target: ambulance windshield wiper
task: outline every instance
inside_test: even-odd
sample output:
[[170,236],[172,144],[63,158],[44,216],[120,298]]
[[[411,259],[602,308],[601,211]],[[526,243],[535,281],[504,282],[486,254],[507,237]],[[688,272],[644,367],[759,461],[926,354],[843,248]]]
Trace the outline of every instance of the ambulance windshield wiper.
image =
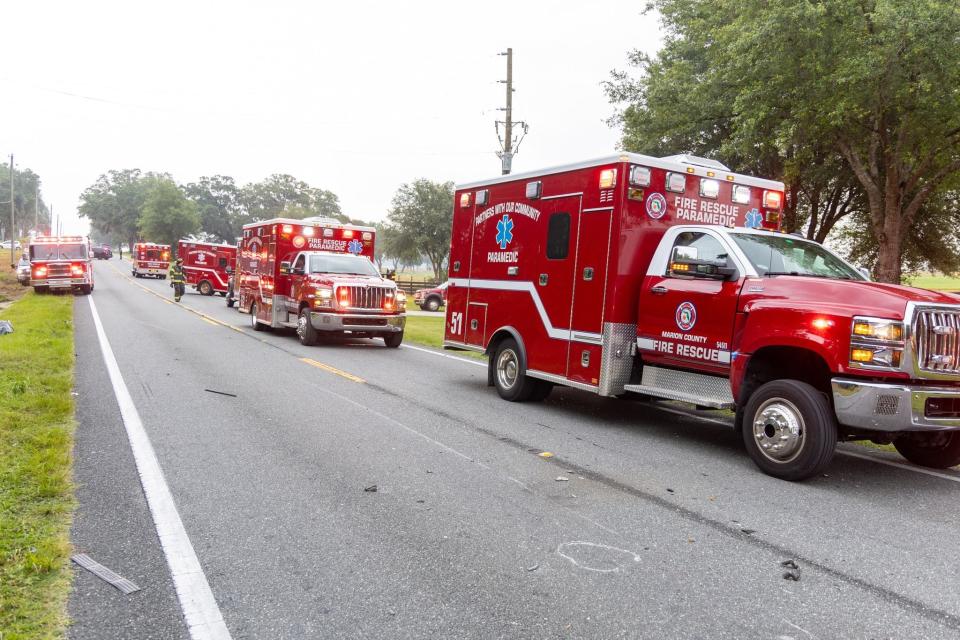
[[823,274],[805,273],[801,273],[797,271],[792,271],[788,272],[784,271],[769,271],[764,274],[764,277],[773,276],[782,276],[782,275],[820,278],[829,279],[837,279],[850,280],[850,276],[836,276]]

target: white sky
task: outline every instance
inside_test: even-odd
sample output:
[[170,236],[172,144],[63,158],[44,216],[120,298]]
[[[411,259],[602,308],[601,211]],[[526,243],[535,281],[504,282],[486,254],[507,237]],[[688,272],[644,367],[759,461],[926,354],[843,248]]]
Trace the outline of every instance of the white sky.
[[170,172],[179,183],[218,173],[232,176],[241,184],[284,172],[337,194],[346,215],[374,220],[384,217],[398,185],[421,177],[461,182],[500,174],[494,122],[504,101],[505,58],[496,55],[510,45],[514,51],[514,117],[531,125],[514,161],[514,172],[611,153],[620,136],[604,122],[613,112],[600,85],[614,68],[625,69],[628,50],[639,48],[652,53],[661,45],[656,17],[642,14],[643,3],[635,0],[526,2],[229,2],[45,1],[6,3],[0,109],[0,154],[14,153],[16,164],[40,173],[45,201],[52,203],[67,232],[83,232],[87,226],[75,217],[80,193],[107,170],[129,168]]

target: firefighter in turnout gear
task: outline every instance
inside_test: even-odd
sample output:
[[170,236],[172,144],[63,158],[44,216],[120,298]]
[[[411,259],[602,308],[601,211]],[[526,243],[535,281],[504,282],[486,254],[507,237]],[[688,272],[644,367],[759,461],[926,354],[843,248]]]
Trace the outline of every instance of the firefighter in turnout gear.
[[183,259],[178,257],[175,262],[171,264],[168,275],[170,280],[171,286],[174,290],[174,301],[179,302],[185,290],[185,275],[183,269]]

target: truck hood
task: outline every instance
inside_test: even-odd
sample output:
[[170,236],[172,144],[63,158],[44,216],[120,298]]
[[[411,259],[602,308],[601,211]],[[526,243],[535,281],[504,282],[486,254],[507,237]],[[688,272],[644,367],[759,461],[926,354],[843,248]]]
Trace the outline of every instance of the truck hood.
[[800,308],[841,315],[864,315],[891,318],[903,318],[908,301],[923,304],[960,304],[960,296],[946,293],[905,286],[870,282],[837,280],[797,276],[776,276],[768,278],[748,278],[743,287],[739,306],[741,312],[747,312],[759,306],[779,305],[785,308]]
[[396,288],[395,282],[387,279],[375,276],[339,274],[309,274],[308,279],[312,284],[324,286],[349,285],[359,285],[382,286]]

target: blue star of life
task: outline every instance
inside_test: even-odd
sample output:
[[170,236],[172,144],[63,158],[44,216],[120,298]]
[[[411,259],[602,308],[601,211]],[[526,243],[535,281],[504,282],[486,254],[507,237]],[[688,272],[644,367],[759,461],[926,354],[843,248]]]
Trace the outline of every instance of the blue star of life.
[[514,226],[514,222],[510,219],[509,214],[505,214],[501,220],[497,224],[497,230],[496,241],[500,247],[501,250],[505,250],[512,240],[513,238],[512,230]]
[[745,219],[745,226],[748,228],[760,228],[762,225],[762,217],[758,210],[755,208],[747,212]]
[[362,253],[363,247],[362,243],[355,239],[353,239],[347,244],[347,249],[351,254],[358,255]]

